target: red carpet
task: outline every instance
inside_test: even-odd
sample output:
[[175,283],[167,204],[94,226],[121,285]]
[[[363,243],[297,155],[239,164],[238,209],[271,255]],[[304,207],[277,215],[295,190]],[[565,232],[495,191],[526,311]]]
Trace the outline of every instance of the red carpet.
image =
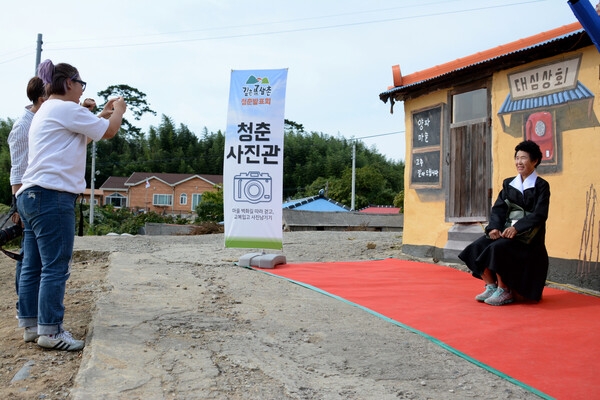
[[600,355],[600,298],[545,287],[542,301],[537,304],[518,303],[497,307],[476,302],[473,297],[483,290],[483,282],[474,278],[470,274],[444,266],[393,259],[374,261],[288,264],[263,271],[314,287],[373,311],[445,344],[452,351],[546,398],[571,399],[600,399],[600,379],[596,372]]

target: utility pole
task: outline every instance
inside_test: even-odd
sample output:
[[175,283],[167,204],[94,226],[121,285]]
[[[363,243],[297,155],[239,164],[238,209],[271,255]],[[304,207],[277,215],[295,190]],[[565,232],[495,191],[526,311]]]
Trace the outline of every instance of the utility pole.
[[356,140],[353,140],[352,157],[352,172],[351,203],[351,211],[355,210],[355,177],[356,171],[355,173],[356,167],[355,169],[356,159]]
[[38,67],[41,61],[42,44],[43,44],[42,38],[42,34],[38,32],[37,39],[36,59],[36,62],[34,76],[37,76],[38,71]]
[[91,228],[93,228],[94,220],[95,196],[94,198],[95,180],[96,173],[95,169],[96,147],[96,142],[92,140],[92,153],[91,174],[90,183],[91,187],[90,196],[90,202],[89,223]]

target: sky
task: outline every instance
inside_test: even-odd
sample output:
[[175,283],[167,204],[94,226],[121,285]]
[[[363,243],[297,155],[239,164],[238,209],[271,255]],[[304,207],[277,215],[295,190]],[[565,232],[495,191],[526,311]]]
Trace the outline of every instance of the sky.
[[285,118],[303,125],[306,131],[359,140],[394,162],[405,160],[405,134],[403,103],[397,103],[391,115],[389,106],[378,98],[392,83],[392,66],[397,64],[405,75],[577,21],[566,0],[371,0],[367,2],[354,0],[252,1],[230,0],[130,0],[117,2],[49,1],[30,0],[25,2],[12,1],[3,5],[0,29],[0,72],[3,94],[0,98],[0,118],[17,118],[28,103],[25,90],[28,81],[35,73],[37,38],[42,33],[42,60],[51,59],[54,63],[65,62],[76,67],[87,86],[84,96],[101,100],[96,94],[111,85],[125,84],[144,92],[150,107],[158,113],[138,121],[129,120],[147,132],[150,126],[158,127],[164,114],[178,126],[183,124],[200,137],[205,129],[215,132],[226,128],[231,70],[288,69]]

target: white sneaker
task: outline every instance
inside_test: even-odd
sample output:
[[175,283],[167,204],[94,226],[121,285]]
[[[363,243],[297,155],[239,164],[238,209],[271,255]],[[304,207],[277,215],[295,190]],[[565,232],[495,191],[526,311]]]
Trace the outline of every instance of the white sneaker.
[[55,335],[40,335],[37,344],[41,347],[51,349],[69,351],[74,351],[83,349],[85,345],[84,341],[80,340],[76,340],[72,338],[71,333],[67,331],[63,331]]
[[25,342],[35,342],[38,338],[39,336],[37,332],[37,326],[33,327],[26,327],[23,334],[23,338]]
[[484,301],[487,305],[500,306],[506,304],[512,303],[514,300],[512,293],[509,289],[505,289],[498,287],[492,296],[491,296]]
[[484,302],[485,300],[493,295],[497,288],[497,284],[487,284],[486,283],[484,292],[480,293],[479,295],[475,296],[475,300],[479,302]]

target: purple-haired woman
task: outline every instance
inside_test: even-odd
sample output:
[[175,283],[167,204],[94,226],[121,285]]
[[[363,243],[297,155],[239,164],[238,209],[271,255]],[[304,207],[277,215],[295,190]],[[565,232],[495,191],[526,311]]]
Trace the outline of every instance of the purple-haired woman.
[[22,179],[22,185],[17,194],[17,203],[24,225],[23,251],[24,256],[19,283],[19,326],[25,328],[24,341],[36,341],[40,347],[70,351],[84,348],[84,340],[74,340],[70,333],[63,328],[64,308],[63,302],[66,282],[69,277],[75,234],[75,200],[85,189],[86,146],[90,140],[110,139],[115,136],[121,125],[126,106],[122,97],[111,101],[112,114],[109,119],[99,118],[78,104],[86,85],[76,68],[66,63],[55,64],[46,59],[38,68],[38,76],[43,80],[48,98],[34,116],[29,132],[29,144],[28,165]]

